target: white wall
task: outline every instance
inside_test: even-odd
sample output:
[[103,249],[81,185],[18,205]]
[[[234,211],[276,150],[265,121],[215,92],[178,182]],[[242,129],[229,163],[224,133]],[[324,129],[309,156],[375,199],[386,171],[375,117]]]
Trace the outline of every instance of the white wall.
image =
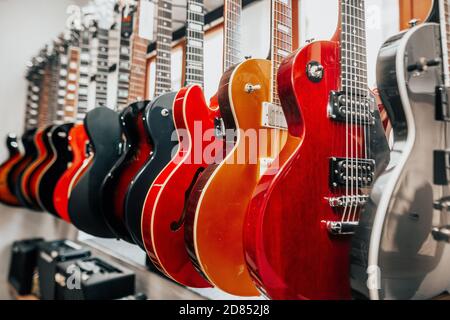
[[64,28],[66,19],[66,9],[69,4],[85,5],[88,0],[0,0],[0,108],[0,161],[6,158],[6,151],[2,141],[8,132],[22,133],[25,107],[26,85],[24,79],[26,62],[47,42],[51,41]]

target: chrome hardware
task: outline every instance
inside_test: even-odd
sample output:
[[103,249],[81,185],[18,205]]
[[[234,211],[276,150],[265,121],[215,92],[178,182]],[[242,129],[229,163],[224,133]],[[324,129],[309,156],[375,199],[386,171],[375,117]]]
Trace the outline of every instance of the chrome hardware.
[[308,44],[309,44],[315,41],[315,38],[309,38],[311,39],[307,39],[305,42]]
[[439,227],[433,228],[432,233],[433,238],[437,241],[440,242],[445,242],[450,243],[450,226],[447,226],[443,227]]
[[248,56],[243,57],[245,58],[245,60],[253,59],[252,58],[252,56],[250,55]]
[[351,235],[355,233],[355,229],[358,227],[359,223],[354,221],[350,222],[330,221],[328,221],[327,224],[327,231],[333,235]]
[[256,85],[252,84],[251,85],[250,83],[245,85],[245,92],[248,93],[252,93],[258,90],[261,90],[261,85],[257,84]]
[[330,186],[335,187],[345,187],[347,184],[352,183],[359,187],[368,187],[372,185],[374,181],[376,164],[374,160],[370,159],[330,158]]
[[342,93],[333,91],[331,94],[328,112],[329,117],[335,121],[344,122],[348,121],[352,124],[357,125],[374,125],[375,123],[374,111],[376,107],[375,101],[373,98],[363,97],[350,97]]
[[418,25],[421,20],[419,19],[413,19],[409,21],[408,24],[410,28],[412,28]]
[[328,198],[329,205],[333,208],[337,208],[356,207],[361,207],[367,204],[369,197],[368,195],[358,195],[354,196],[344,196],[340,197]]
[[168,109],[162,109],[161,114],[163,117],[168,117],[170,113]]
[[434,202],[433,207],[435,210],[446,211],[448,211],[450,208],[450,198],[443,198]]
[[436,67],[440,65],[442,60],[438,57],[433,59],[428,59],[424,57],[421,57],[417,63],[412,64],[407,67],[408,72],[422,72],[426,71],[431,67]]
[[263,108],[262,113],[262,118],[261,122],[264,127],[280,129],[288,129],[287,124],[285,116],[281,106],[276,105],[272,103],[267,102],[263,102],[262,107]]
[[217,116],[214,120],[215,132],[215,136],[218,138],[222,138],[226,136],[226,130],[223,118],[218,118]]

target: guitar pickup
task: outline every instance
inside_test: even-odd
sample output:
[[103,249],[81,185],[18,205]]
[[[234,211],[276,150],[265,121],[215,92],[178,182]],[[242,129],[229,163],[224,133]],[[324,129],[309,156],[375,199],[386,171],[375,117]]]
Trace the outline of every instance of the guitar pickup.
[[370,159],[342,158],[330,158],[330,186],[334,188],[347,186],[352,184],[358,188],[365,187],[369,187],[373,184],[375,176],[375,160]]
[[434,153],[434,184],[438,185],[445,186],[449,184],[450,170],[450,151],[444,150],[435,150]]
[[287,123],[282,107],[278,105],[267,102],[262,103],[262,116],[261,123],[264,127],[280,129],[285,130],[288,128]]
[[450,120],[450,104],[449,100],[450,92],[450,88],[448,88],[444,86],[440,86],[436,88],[436,120],[439,121],[444,121],[449,122]]
[[328,116],[335,121],[342,122],[350,121],[353,125],[375,125],[375,120],[374,114],[375,106],[375,101],[371,98],[355,96],[349,96],[343,93],[333,91],[331,94],[328,111]]

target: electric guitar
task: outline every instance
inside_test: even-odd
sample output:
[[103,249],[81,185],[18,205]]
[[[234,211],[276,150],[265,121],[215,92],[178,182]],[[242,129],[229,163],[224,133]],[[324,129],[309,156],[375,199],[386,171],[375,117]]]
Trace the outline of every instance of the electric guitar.
[[89,147],[92,154],[88,162],[80,168],[81,172],[77,176],[77,181],[71,190],[69,202],[69,218],[72,224],[80,230],[94,236],[106,238],[115,238],[114,234],[110,229],[101,212],[101,204],[99,192],[105,178],[121,155],[122,145],[122,133],[120,127],[118,114],[107,106],[107,93],[109,68],[108,57],[110,29],[114,21],[114,2],[105,0],[98,12],[99,17],[97,33],[98,41],[97,69],[96,80],[96,108],[86,114],[84,121],[84,126],[90,142]]
[[68,208],[68,204],[72,188],[89,163],[91,155],[89,148],[89,140],[85,129],[83,123],[85,116],[88,111],[89,89],[91,77],[91,49],[92,39],[95,29],[94,22],[87,18],[91,16],[85,13],[83,27],[80,36],[81,41],[80,46],[80,61],[78,67],[78,76],[77,105],[77,120],[75,125],[70,129],[68,137],[69,147],[72,153],[72,160],[67,169],[57,182],[53,195],[53,205],[59,217],[70,223]]
[[[159,174],[148,191],[142,213],[142,234],[146,250],[153,264],[170,278],[183,285],[190,287],[203,288],[211,286],[196,270],[190,260],[184,242],[184,228],[185,210],[192,188],[207,166],[215,162],[215,153],[211,146],[215,143],[214,119],[205,100],[202,89],[203,83],[203,71],[204,9],[202,0],[192,0],[187,2],[186,61],[186,81],[187,85],[178,92],[173,107],[173,115],[179,143],[174,157]],[[231,9],[241,9],[237,7]],[[210,136],[206,137],[209,132]]]
[[[369,192],[374,180],[387,163],[388,146],[376,102],[367,86],[365,0],[343,0],[339,2],[340,14],[340,24],[335,37],[330,41],[312,42],[284,60],[278,73],[279,94],[288,125],[289,135],[285,147],[279,155],[277,167],[270,167],[269,174],[264,175],[255,190],[248,211],[244,229],[244,248],[247,265],[258,287],[264,294],[273,299],[350,299],[349,268],[351,236],[357,229],[361,208],[368,202]],[[288,11],[280,0],[273,9],[277,15],[283,15]],[[278,39],[284,37],[282,28],[274,36]]]
[[152,152],[152,142],[146,135],[144,127],[144,111],[149,102],[143,100],[145,95],[146,58],[148,41],[139,37],[140,1],[128,7],[124,7],[122,16],[120,50],[118,96],[121,128],[125,137],[124,152],[105,179],[102,186],[102,211],[105,219],[117,237],[132,243],[133,241],[124,223],[125,198],[131,182],[135,176],[143,166]]
[[353,289],[364,296],[373,299],[430,299],[450,289],[450,279],[448,272],[450,265],[450,248],[445,240],[447,232],[439,227],[448,225],[449,217],[448,208],[450,204],[449,171],[450,156],[449,131],[450,111],[448,103],[450,81],[449,56],[448,52],[450,5],[448,0],[436,0],[429,18],[426,23],[418,25],[387,40],[380,50],[377,63],[377,82],[381,97],[391,119],[394,140],[389,166],[376,181],[367,206],[361,216],[361,224],[352,243],[352,260],[351,276]]
[[[139,139],[144,145],[144,150],[139,145],[139,149],[146,158],[142,159],[145,163],[132,180],[127,191],[124,204],[125,208],[125,214],[124,219],[126,227],[134,243],[144,248],[143,240],[141,232],[141,219],[142,211],[147,193],[154,180],[161,171],[169,162],[173,156],[172,152],[179,142],[172,137],[175,130],[172,111],[173,104],[175,99],[176,93],[170,93],[171,89],[171,65],[172,31],[172,1],[164,0],[158,1],[158,35],[156,43],[156,68],[155,99],[145,107],[143,120],[144,132],[141,127],[139,130]],[[148,146],[145,145],[150,139],[152,152],[148,153]]]
[[34,210],[41,210],[35,194],[35,189],[31,188],[31,181],[35,172],[39,167],[47,158],[50,147],[48,141],[48,134],[51,129],[52,115],[52,108],[50,105],[52,97],[55,91],[51,89],[52,78],[55,76],[55,62],[61,41],[58,39],[54,42],[52,50],[48,47],[42,50],[41,54],[41,58],[45,66],[43,76],[41,83],[40,96],[38,108],[38,115],[37,131],[31,135],[27,137],[28,141],[24,141],[25,156],[30,159],[28,163],[18,175],[16,181],[15,191],[18,198],[24,206]]
[[[14,134],[9,134],[6,140],[6,144],[9,151],[9,158],[0,167],[0,202],[13,206],[21,206],[21,203],[15,193],[18,172],[22,171],[29,162],[29,154],[21,154],[19,147],[19,140]],[[25,129],[24,140],[27,140],[26,135],[32,135],[37,124],[38,107],[40,94],[40,82],[42,79],[42,67],[38,62],[36,58],[34,58],[28,67],[26,79],[28,80],[26,103],[25,122]]]
[[[231,148],[224,161],[215,166],[208,167],[194,188],[188,206],[185,230],[187,246],[192,260],[212,284],[228,293],[241,296],[255,296],[259,295],[246,266],[243,248],[243,229],[246,210],[254,189],[261,176],[283,147],[287,135],[284,116],[280,106],[276,86],[275,75],[282,56],[288,54],[292,51],[290,36],[291,27],[290,2],[286,4],[282,1],[273,1],[272,32],[278,36],[272,44],[272,61],[256,59],[249,59],[226,72],[221,80],[219,88],[219,106],[227,130],[234,130],[236,135],[225,137],[227,148]],[[284,8],[283,14],[274,10],[280,6]],[[285,34],[281,34],[278,28],[283,28]]]
[[50,143],[53,151],[53,155],[47,166],[43,169],[38,178],[38,188],[37,197],[42,208],[54,215],[59,217],[58,213],[54,205],[54,193],[59,179],[65,172],[70,164],[73,160],[73,154],[69,147],[69,131],[73,128],[77,111],[77,107],[80,55],[80,45],[79,41],[80,31],[73,25],[67,35],[66,44],[66,48],[67,66],[60,82],[59,92],[61,96],[59,97],[61,105],[60,110],[57,115],[57,123],[64,123],[56,126],[51,132]]

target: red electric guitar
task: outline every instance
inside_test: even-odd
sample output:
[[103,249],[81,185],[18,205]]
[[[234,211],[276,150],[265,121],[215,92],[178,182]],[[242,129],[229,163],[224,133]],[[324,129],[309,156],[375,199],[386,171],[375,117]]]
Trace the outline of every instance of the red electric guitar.
[[[259,289],[272,299],[350,299],[349,263],[351,236],[357,227],[361,207],[368,201],[369,190],[381,164],[377,162],[372,143],[378,141],[377,149],[387,145],[377,105],[367,86],[365,0],[340,0],[340,27],[334,39],[310,43],[283,62],[278,74],[279,94],[289,129],[288,140],[278,159],[279,167],[270,169],[274,175],[264,175],[255,190],[247,215],[244,231],[244,248],[248,267]],[[283,8],[278,14],[285,14]]]
[[[176,155],[156,178],[147,195],[142,214],[142,233],[146,250],[153,263],[170,278],[185,286],[202,288],[211,286],[196,270],[189,258],[184,242],[184,223],[186,204],[189,198],[191,189],[207,165],[214,163],[215,151],[207,149],[214,137],[214,119],[205,100],[202,89],[203,83],[203,29],[204,21],[202,0],[188,0],[186,43],[186,81],[188,86],[178,92],[173,107],[174,122],[178,135],[179,142]],[[213,135],[208,138],[204,139],[203,134],[208,130]]]

